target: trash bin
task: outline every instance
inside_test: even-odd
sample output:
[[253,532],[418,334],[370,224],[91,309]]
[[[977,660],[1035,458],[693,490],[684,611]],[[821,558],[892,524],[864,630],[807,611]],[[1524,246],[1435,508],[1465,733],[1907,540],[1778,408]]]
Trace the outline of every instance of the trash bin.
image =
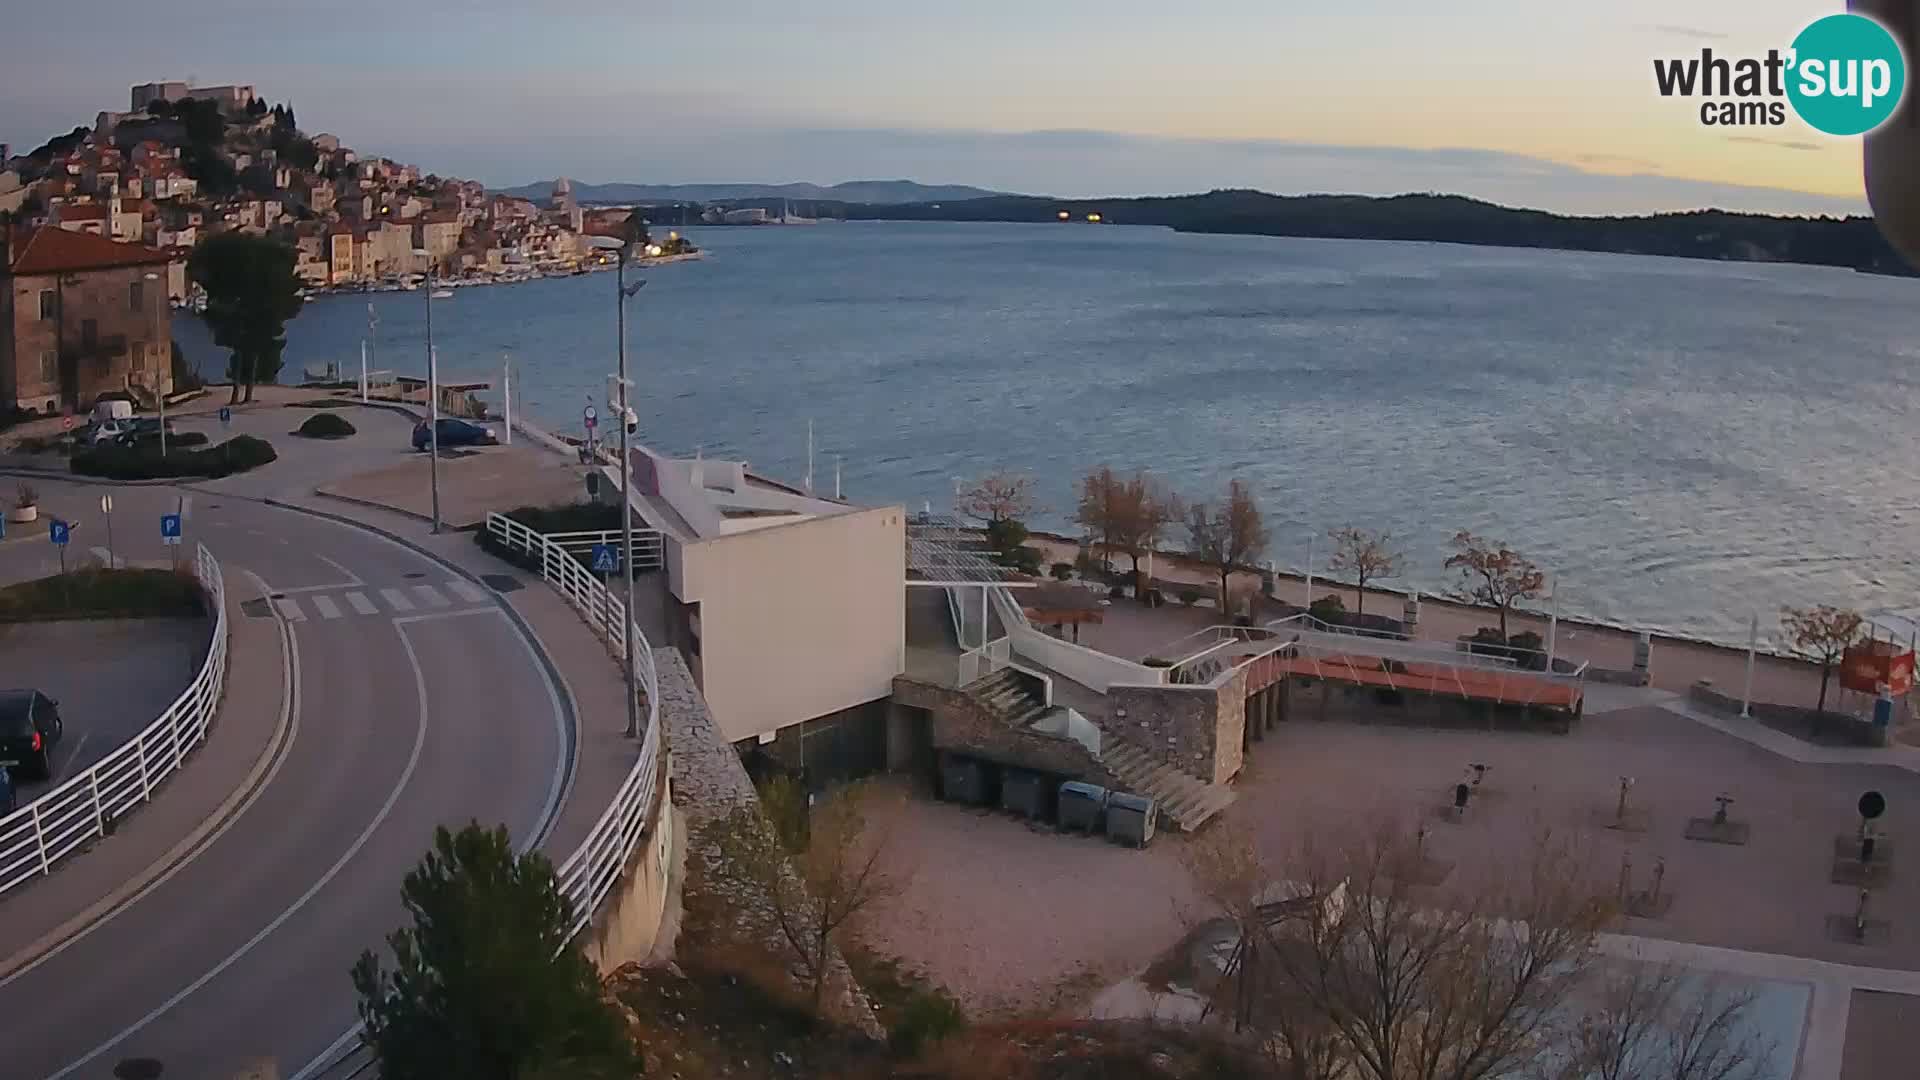
[[984,771],[980,763],[970,758],[951,756],[943,758],[941,768],[942,791],[944,799],[971,805],[981,805],[987,803]]
[[1137,848],[1144,848],[1154,836],[1156,808],[1153,798],[1115,791],[1108,796],[1105,817],[1105,825],[1109,837],[1116,842],[1130,844]]
[[1040,819],[1047,816],[1047,786],[1040,775],[1020,770],[1008,770],[1002,779],[1001,804],[1004,809],[1031,819]]
[[1062,829],[1079,829],[1091,834],[1100,827],[1108,795],[1106,789],[1096,785],[1075,781],[1061,783],[1059,790],[1059,823]]

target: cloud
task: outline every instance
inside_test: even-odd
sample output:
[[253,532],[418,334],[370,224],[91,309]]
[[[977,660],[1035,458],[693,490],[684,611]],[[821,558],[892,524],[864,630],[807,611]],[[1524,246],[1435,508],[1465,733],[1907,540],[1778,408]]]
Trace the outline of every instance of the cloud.
[[1815,142],[1781,139],[1750,135],[1725,135],[1726,141],[1771,146],[1788,150],[1818,152],[1828,149],[1827,145]]
[[1629,155],[1598,153],[1586,153],[1573,156],[1573,160],[1579,164],[1588,166],[1625,168],[1650,173],[1659,171],[1658,163],[1647,159]]
[[1725,40],[1731,36],[1727,33],[1674,24],[1657,24],[1645,28],[1657,33],[1697,40]]

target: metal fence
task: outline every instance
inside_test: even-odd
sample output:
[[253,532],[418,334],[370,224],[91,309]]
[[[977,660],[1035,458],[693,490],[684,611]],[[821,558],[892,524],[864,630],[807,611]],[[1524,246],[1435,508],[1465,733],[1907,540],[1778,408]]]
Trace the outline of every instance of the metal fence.
[[[621,530],[607,530],[541,534],[548,543],[559,547],[566,552],[577,557],[588,557],[595,546],[605,544],[618,548],[622,539]],[[652,529],[634,529],[633,534],[633,557],[636,570],[657,569],[664,565],[662,534]]]
[[[584,841],[557,869],[561,889],[573,905],[575,934],[586,927],[599,905],[614,886],[643,833],[655,795],[660,745],[657,674],[650,645],[637,625],[633,627],[635,676],[645,695],[645,727],[639,757],[604,813],[595,822]],[[625,616],[624,604],[557,541],[499,513],[488,515],[487,528],[499,541],[538,556],[544,578],[572,604],[618,659],[625,648],[620,622]],[[564,534],[574,539],[584,534]]]
[[50,873],[56,862],[96,838],[106,835],[118,819],[149,799],[160,782],[180,767],[189,753],[204,739],[222,694],[228,653],[228,626],[221,569],[204,545],[198,545],[193,568],[215,619],[209,651],[192,683],[161,715],[133,738],[86,770],[73,776],[0,821],[0,894],[38,876]]

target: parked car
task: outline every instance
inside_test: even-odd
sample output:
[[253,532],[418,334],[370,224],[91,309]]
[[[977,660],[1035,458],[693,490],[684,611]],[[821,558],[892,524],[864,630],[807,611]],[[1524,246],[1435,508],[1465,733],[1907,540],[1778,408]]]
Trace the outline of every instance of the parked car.
[[99,445],[119,441],[131,437],[136,428],[132,419],[108,419],[93,423],[83,432],[83,441],[92,445]]
[[[158,442],[162,428],[161,422],[158,418],[144,417],[121,423],[122,431],[113,441],[122,446],[134,446]],[[165,423],[165,430],[168,436],[178,434],[171,420]]]
[[10,771],[4,768],[0,768],[0,816],[8,815],[18,809],[18,799],[16,786],[12,780]]
[[[454,418],[441,418],[438,422],[438,443],[441,448],[483,445],[496,445],[498,441],[492,429]],[[428,450],[433,440],[428,423],[423,421],[412,430],[412,448],[421,451]]]
[[51,752],[63,735],[63,722],[58,711],[58,703],[36,689],[0,690],[0,767],[39,779],[50,779],[52,775]]

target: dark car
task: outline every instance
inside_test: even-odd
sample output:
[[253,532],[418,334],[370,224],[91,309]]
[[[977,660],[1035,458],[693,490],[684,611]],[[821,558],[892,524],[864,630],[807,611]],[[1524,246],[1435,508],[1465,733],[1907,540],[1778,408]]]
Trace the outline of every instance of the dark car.
[[51,753],[53,745],[59,742],[63,732],[63,725],[56,702],[36,690],[0,690],[0,766],[36,779],[48,779],[52,776]]
[[[157,418],[136,418],[129,422],[129,427],[114,440],[122,446],[144,445],[150,443],[157,444],[163,427],[162,422]],[[163,425],[167,436],[174,436],[176,432],[172,421],[168,421]]]
[[0,816],[11,814],[18,808],[18,800],[17,789],[11,777],[11,773],[6,768],[0,768]]
[[[438,443],[441,448],[486,445],[496,445],[498,440],[492,430],[463,420],[452,418],[443,418],[438,421]],[[420,422],[412,431],[412,445],[415,450],[423,451],[429,449],[432,439],[427,422]]]

